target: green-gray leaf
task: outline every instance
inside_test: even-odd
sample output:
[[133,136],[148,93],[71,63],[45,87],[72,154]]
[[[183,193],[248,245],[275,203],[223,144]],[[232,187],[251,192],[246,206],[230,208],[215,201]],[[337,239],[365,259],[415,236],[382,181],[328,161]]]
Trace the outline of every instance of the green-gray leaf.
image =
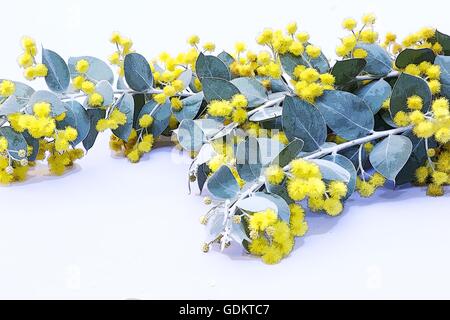
[[204,77],[201,81],[206,102],[209,102],[213,100],[229,100],[235,95],[240,93],[239,89],[233,84],[229,81],[219,78],[208,77]]
[[219,58],[212,55],[205,55],[202,53],[200,53],[197,59],[196,64],[196,73],[200,80],[205,77],[212,77],[219,78],[227,80],[231,80],[231,75],[229,70],[226,64],[221,60]]
[[81,60],[86,60],[89,64],[88,70],[85,74],[88,79],[94,80],[98,82],[103,80],[107,81],[112,85],[114,81],[114,76],[113,72],[107,63],[95,57],[89,56],[79,56],[77,57],[70,57],[68,61],[69,70],[72,77],[79,75],[75,68],[78,61]]
[[350,173],[344,168],[340,165],[334,162],[328,160],[322,159],[312,159],[308,161],[310,161],[318,165],[320,169],[322,175],[324,179],[332,181],[341,181],[345,183],[349,182],[351,177]]
[[365,58],[367,63],[364,70],[370,74],[379,76],[383,76],[388,74],[392,69],[392,61],[390,56],[387,51],[377,44],[373,44],[359,43],[357,47],[365,50],[368,54],[366,58]]
[[177,119],[180,122],[185,119],[193,119],[197,116],[202,105],[203,99],[204,97],[203,92],[199,92],[182,100],[183,106],[181,110],[179,111],[173,111],[173,113]]
[[304,143],[301,139],[295,138],[282,150],[281,150],[279,154],[273,159],[271,164],[273,165],[277,165],[281,167],[283,167],[290,163],[294,158],[296,158],[302,149],[304,145]]
[[355,95],[344,91],[333,90],[331,91],[325,91],[323,95],[317,99],[316,104],[327,124],[335,133],[345,139],[350,140],[356,139],[367,135],[373,130],[374,124],[374,118],[371,109],[364,103],[362,99]]
[[88,134],[84,140],[83,139],[83,144],[84,148],[88,151],[93,146],[98,135],[98,132],[96,128],[97,123],[100,119],[104,119],[106,115],[106,111],[101,109],[88,109],[87,112],[90,122],[90,128]]
[[296,97],[287,96],[284,101],[283,106],[282,120],[284,132],[291,142],[295,137],[304,141],[304,151],[308,152],[317,150],[325,142],[327,134],[327,130],[325,122],[321,113],[316,107],[309,103]]
[[365,68],[366,62],[364,59],[355,58],[342,60],[337,61],[331,70],[331,74],[335,77],[335,85],[343,85],[355,81],[355,77],[360,74],[360,72]]
[[119,99],[117,103],[117,107],[119,111],[120,111],[126,115],[127,120],[125,124],[120,126],[116,129],[112,131],[116,136],[125,141],[128,141],[132,128],[133,123],[134,105],[134,101],[132,95],[128,94],[129,93],[124,93]]
[[232,80],[231,83],[235,85],[238,89],[246,98],[248,102],[248,107],[251,108],[259,106],[264,103],[268,100],[268,98],[266,90],[261,83],[257,80],[253,78],[243,77],[237,78]]
[[132,89],[137,91],[142,92],[146,91],[152,88],[153,84],[153,77],[150,66],[146,58],[141,55],[137,53],[130,53],[125,56],[124,63],[124,68],[125,78],[127,83]]
[[351,160],[344,156],[339,154],[334,154],[326,156],[322,159],[326,160],[331,161],[335,163],[345,169],[350,175],[350,179],[348,183],[347,184],[347,193],[344,199],[346,199],[350,197],[353,193],[355,189],[356,185],[357,172],[354,165]]
[[[6,127],[0,127],[0,136],[1,136],[5,137],[8,142],[8,152],[13,159],[19,161],[26,158],[27,148],[27,143],[23,135],[15,131],[10,127],[8,126],[4,126]],[[25,155],[24,157],[19,156],[19,151],[24,151]]]
[[185,150],[190,151],[196,151],[200,150],[206,138],[202,130],[192,119],[186,119],[181,121],[177,131],[177,138],[180,144]]
[[373,114],[375,114],[380,110],[382,106],[384,101],[388,99],[391,95],[392,90],[389,84],[383,79],[379,79],[368,84],[357,90],[355,94],[363,100],[371,109]]
[[236,150],[236,167],[240,177],[246,181],[252,181],[256,179],[260,176],[262,167],[261,159],[260,150],[259,144],[257,139],[252,137],[246,137],[245,140],[239,143]]
[[45,78],[47,85],[49,89],[55,92],[60,93],[65,92],[69,85],[70,81],[70,76],[69,69],[63,58],[53,51],[42,48],[42,63],[47,67],[48,71],[47,75]]
[[418,77],[404,73],[402,73],[397,80],[394,85],[390,101],[390,113],[393,119],[397,112],[402,111],[408,112],[409,110],[407,107],[407,98],[414,95],[417,95],[421,97],[423,101],[422,111],[428,111],[430,107],[431,103],[432,95],[429,87],[426,81],[419,77]]
[[419,64],[422,62],[427,61],[433,63],[435,59],[436,55],[434,53],[431,49],[427,48],[415,49],[407,48],[400,52],[396,59],[395,64],[398,68],[402,69],[406,67],[407,65],[412,64]]
[[239,191],[239,186],[229,167],[225,165],[223,165],[208,179],[207,183],[207,187],[210,193],[215,197],[223,200],[227,199],[231,199],[235,197]]
[[48,102],[51,106],[51,112],[52,116],[57,116],[61,114],[66,111],[65,110],[64,103],[53,93],[49,91],[42,90],[38,91],[37,91],[31,96],[26,109],[27,113],[32,114],[33,112],[33,107],[35,103],[44,102]]
[[412,151],[412,143],[407,137],[400,135],[390,135],[375,145],[375,146],[369,155],[370,162],[376,171],[383,175],[387,179],[393,181],[409,159]]

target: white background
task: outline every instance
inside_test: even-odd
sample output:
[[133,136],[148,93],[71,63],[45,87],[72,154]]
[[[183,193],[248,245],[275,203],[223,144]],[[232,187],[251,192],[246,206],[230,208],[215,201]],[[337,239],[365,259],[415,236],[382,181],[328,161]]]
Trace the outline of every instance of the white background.
[[[205,255],[200,250],[204,231],[197,218],[207,210],[199,197],[186,195],[186,178],[188,161],[167,147],[153,151],[137,165],[112,157],[107,147],[108,135],[103,133],[90,153],[71,172],[59,178],[38,174],[25,183],[0,188],[0,298],[349,298],[450,298],[450,231],[449,196],[436,199],[425,197],[423,189],[381,190],[370,200],[351,197],[343,215],[337,218],[309,216],[310,230],[308,236],[298,242],[290,257],[275,266],[267,266],[257,259],[246,256],[236,245],[223,254],[215,250]],[[150,58],[165,50],[175,53],[186,48],[185,40],[191,33],[198,33],[203,41],[214,40],[219,49],[231,47],[236,39],[252,43],[255,35],[265,27],[282,27],[289,21],[298,20],[300,29],[310,31],[313,40],[331,58],[339,36],[344,35],[339,26],[342,19],[351,16],[359,17],[365,12],[375,12],[378,17],[377,29],[383,34],[387,31],[396,31],[402,36],[423,26],[435,26],[450,33],[449,6],[443,1],[342,1],[234,1],[171,1],[167,2],[139,1],[23,1],[8,2],[2,18],[1,78],[21,79],[21,73],[15,62],[20,51],[19,40],[22,35],[28,35],[67,58],[71,55],[94,55],[104,59],[113,49],[107,41],[111,31],[118,30],[134,40],[136,50]]]

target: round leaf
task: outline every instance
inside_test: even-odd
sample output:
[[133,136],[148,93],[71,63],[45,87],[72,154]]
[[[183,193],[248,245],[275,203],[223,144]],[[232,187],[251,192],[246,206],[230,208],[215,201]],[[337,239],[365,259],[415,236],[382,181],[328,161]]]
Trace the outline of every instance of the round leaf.
[[107,81],[112,85],[114,81],[114,76],[113,72],[108,64],[101,60],[95,57],[89,56],[79,56],[77,57],[70,57],[68,61],[69,70],[72,77],[79,75],[75,68],[76,64],[79,60],[84,60],[88,61],[89,65],[89,69],[85,74],[88,79],[94,80],[98,82],[103,80]]
[[414,95],[417,95],[421,97],[423,101],[423,105],[422,110],[426,112],[429,110],[431,103],[432,95],[428,85],[426,81],[419,77],[418,77],[404,73],[402,73],[397,80],[394,85],[390,101],[390,113],[393,119],[395,114],[400,111],[404,111],[408,112],[409,110],[407,107],[407,98]]
[[239,89],[235,85],[228,81],[220,78],[204,77],[201,81],[206,102],[209,102],[213,100],[229,100],[235,95],[240,93]]
[[322,114],[328,126],[338,135],[347,140],[351,140],[368,135],[374,129],[374,119],[373,114],[369,107],[358,96],[344,91],[333,90],[331,91],[325,91],[322,96],[317,99],[316,105]]
[[116,129],[112,131],[116,136],[125,141],[128,141],[132,128],[133,123],[134,105],[134,101],[132,95],[125,93],[120,97],[118,103],[117,101],[117,106],[118,110],[125,114],[127,119],[126,123],[120,126]]
[[205,140],[205,135],[201,129],[192,119],[186,119],[181,122],[177,131],[177,138],[180,144],[185,150],[192,151],[199,151],[201,148]]
[[215,197],[222,200],[234,198],[240,190],[237,182],[229,167],[225,165],[223,165],[208,179],[207,183],[207,187],[210,193]]
[[127,83],[132,89],[137,91],[142,92],[146,91],[152,88],[153,84],[153,77],[150,66],[147,60],[141,55],[137,53],[130,53],[125,56],[124,63],[124,68],[125,78]]
[[390,56],[387,51],[377,44],[371,44],[359,43],[357,47],[365,50],[368,54],[365,59],[367,63],[364,70],[370,74],[379,76],[383,76],[388,74],[392,69],[392,61]]
[[376,114],[381,108],[384,101],[388,99],[391,95],[392,90],[390,85],[383,79],[379,79],[381,80],[374,81],[364,86],[354,93],[363,100],[371,109],[373,114]]
[[427,62],[433,63],[435,59],[436,55],[434,53],[431,49],[427,48],[415,49],[407,48],[398,54],[395,62],[396,66],[401,69],[405,68],[408,64],[419,64],[424,61],[429,61]]
[[210,55],[205,55],[202,53],[200,53],[197,59],[196,64],[196,69],[195,69],[197,76],[201,79],[204,77],[212,77],[219,78],[227,80],[231,79],[230,71],[225,63],[217,57]]
[[397,175],[407,162],[412,152],[412,143],[410,139],[401,135],[390,135],[375,145],[375,146],[369,155],[369,159],[374,169],[384,176],[388,180],[394,181]]
[[295,137],[304,141],[304,151],[308,152],[317,150],[325,142],[327,134],[327,130],[325,122],[320,112],[316,107],[309,103],[296,97],[287,96],[284,101],[283,105],[282,122],[284,132],[291,142]]
[[53,51],[42,48],[42,63],[47,67],[48,71],[47,75],[45,78],[46,83],[50,90],[59,93],[65,92],[68,87],[70,83],[70,76],[69,69],[67,65],[64,60],[58,54]]

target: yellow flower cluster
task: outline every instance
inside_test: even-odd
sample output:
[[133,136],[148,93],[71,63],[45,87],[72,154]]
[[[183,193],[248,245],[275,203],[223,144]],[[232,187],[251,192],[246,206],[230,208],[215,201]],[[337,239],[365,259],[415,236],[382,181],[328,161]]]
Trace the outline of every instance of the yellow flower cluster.
[[29,169],[29,165],[28,162],[24,161],[21,164],[20,161],[15,161],[10,158],[7,153],[7,142],[4,137],[0,137],[0,184],[7,185],[13,182],[17,182],[25,180],[27,173]]
[[291,233],[289,225],[285,222],[278,219],[277,215],[271,208],[264,211],[253,213],[249,219],[250,236],[252,241],[249,245],[249,249],[252,254],[260,256],[265,263],[269,264],[273,264],[277,263],[291,252],[294,245],[294,237]]
[[440,54],[443,49],[441,44],[437,42],[432,43],[431,39],[434,39],[435,29],[429,27],[425,27],[414,33],[407,35],[402,41],[402,45],[405,47],[410,47],[416,49],[424,48],[428,48],[433,50],[435,54]]
[[229,167],[232,173],[241,188],[245,184],[245,180],[242,179],[239,175],[236,168],[235,169],[236,160],[233,147],[231,144],[221,140],[221,138],[212,142],[211,144],[217,154],[210,159],[207,164],[211,172],[211,174],[217,171],[221,166],[226,165]]
[[440,77],[440,66],[432,64],[429,62],[425,61],[417,65],[415,64],[410,64],[406,66],[403,70],[403,72],[412,75],[424,78],[427,82],[432,94],[436,94],[440,93],[441,88]]
[[289,197],[295,201],[301,201],[308,197],[308,207],[314,212],[322,210],[326,212],[328,215],[335,216],[341,213],[343,209],[342,199],[347,193],[347,187],[345,183],[338,181],[332,181],[327,184],[322,180],[322,175],[318,166],[314,163],[301,159],[296,159],[290,162],[290,172],[292,176],[287,180],[287,189]]
[[[230,66],[230,70],[233,74],[237,76],[248,77],[252,77],[257,75],[266,77],[270,77],[275,79],[279,79],[282,74],[282,68],[280,62],[275,60],[270,52],[263,50],[258,53],[248,50],[244,55],[245,47],[242,43],[236,43],[236,53],[234,56],[235,60]],[[238,51],[237,49],[242,49],[242,51]],[[266,86],[270,84],[265,83]]]
[[367,180],[362,179],[359,177],[357,177],[356,184],[356,189],[361,196],[364,197],[369,197],[374,194],[377,188],[383,186],[386,180],[385,179],[382,175],[376,172]]
[[131,48],[133,44],[132,40],[119,34],[118,32],[114,32],[110,38],[110,42],[116,46],[116,51],[108,57],[109,62],[114,65],[118,66],[118,73],[120,77],[124,77],[124,64],[123,66],[125,56],[130,53],[133,52]]
[[247,113],[246,109],[248,102],[245,96],[241,94],[236,94],[230,101],[226,100],[214,100],[209,103],[207,110],[209,115],[215,117],[221,117],[225,119],[230,120],[237,123],[242,124],[247,121]]
[[314,103],[315,99],[323,94],[324,90],[334,90],[333,84],[334,86],[335,79],[333,75],[329,73],[320,74],[316,69],[312,68],[308,68],[302,65],[297,65],[294,70],[294,77],[296,78],[291,81],[294,86],[294,90],[297,96],[311,103]]
[[0,96],[6,98],[4,97],[8,97],[14,94],[16,89],[15,84],[14,82],[7,80],[3,80],[0,84]]
[[84,59],[79,59],[75,65],[75,70],[79,74],[72,78],[72,83],[74,88],[82,91],[88,96],[88,102],[89,106],[94,107],[99,107],[103,106],[104,99],[102,95],[95,91],[96,87],[95,83],[89,80],[86,74],[91,66],[88,61]]
[[421,110],[422,106],[422,102],[420,98],[416,96],[408,97],[407,105],[411,112],[399,111],[394,117],[394,122],[399,126],[405,126],[412,125],[414,134],[420,138],[429,138],[433,136],[439,143],[444,144],[450,141],[450,120],[449,101],[443,97],[435,99],[432,103],[431,111],[425,114]]
[[47,76],[48,71],[47,67],[43,64],[37,64],[35,58],[37,51],[36,43],[32,38],[28,37],[23,37],[21,42],[22,48],[25,51],[19,56],[18,60],[19,66],[24,69],[24,77],[28,80],[33,80],[38,77],[43,77]]
[[442,196],[444,193],[444,186],[450,184],[450,143],[447,143],[438,149],[428,149],[428,160],[425,166],[420,167],[415,171],[416,180],[419,185],[428,185],[427,190],[427,194],[431,196]]
[[305,213],[302,207],[296,204],[290,204],[290,217],[289,224],[279,219],[276,213],[271,209],[251,214],[248,220],[248,226],[250,233],[251,242],[248,247],[251,254],[261,256],[263,262],[269,264],[273,264],[277,263],[291,252],[295,243],[295,237],[304,236],[308,229],[308,226],[305,220]]
[[96,125],[96,130],[100,132],[109,129],[116,130],[120,125],[124,125],[126,123],[127,119],[126,115],[116,108],[114,108],[111,113],[110,113],[108,118],[98,120],[97,124]]
[[50,116],[51,109],[51,105],[46,102],[39,102],[34,104],[33,109],[33,114],[28,114],[16,113],[8,115],[8,119],[13,129],[18,132],[23,132],[27,129],[31,136],[37,139],[44,137],[50,137],[54,134],[56,127],[56,119]]
[[84,155],[84,151],[81,149],[67,149],[61,152],[57,150],[56,143],[54,142],[48,142],[41,146],[39,151],[41,155],[44,153],[44,158],[37,157],[38,160],[42,160],[45,158],[45,154],[48,153],[47,162],[51,173],[57,175],[62,175],[66,170],[68,168],[72,167],[75,160],[81,159]]
[[342,24],[342,27],[350,32],[348,35],[340,39],[342,43],[336,47],[336,53],[339,57],[350,58],[367,58],[367,53],[364,49],[356,48],[358,43],[375,43],[378,39],[378,33],[373,30],[373,26],[375,22],[376,18],[373,14],[365,14],[361,20],[363,25],[360,30],[356,30],[357,25],[357,21],[351,18],[345,19]]
[[110,140],[110,148],[117,153],[122,154],[127,157],[130,162],[135,163],[139,161],[143,154],[150,152],[152,148],[154,143],[154,139],[153,135],[148,133],[141,130],[140,133],[133,129],[130,134],[127,142],[123,140],[114,135],[111,135]]

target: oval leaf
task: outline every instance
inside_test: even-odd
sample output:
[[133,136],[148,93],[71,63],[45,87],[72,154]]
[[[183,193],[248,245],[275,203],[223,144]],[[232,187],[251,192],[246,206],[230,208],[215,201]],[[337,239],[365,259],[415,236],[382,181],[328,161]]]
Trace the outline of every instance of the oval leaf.
[[366,65],[366,61],[364,59],[352,58],[353,59],[348,59],[337,61],[331,70],[331,74],[335,77],[335,85],[343,85],[355,81],[355,77],[359,75]]
[[185,150],[192,151],[199,151],[201,148],[206,138],[202,130],[193,120],[189,119],[184,119],[180,124],[177,131],[177,138],[180,144]]
[[195,69],[197,76],[201,79],[204,77],[213,77],[228,80],[232,79],[231,78],[230,72],[226,64],[221,60],[219,58],[212,55],[205,55],[202,53],[200,53],[197,59],[196,64],[196,69]]
[[116,129],[112,131],[116,136],[125,141],[128,141],[132,128],[133,123],[134,105],[134,100],[131,94],[125,93],[120,97],[118,103],[117,101],[117,106],[118,110],[125,114],[127,119],[126,123],[120,126]]
[[208,179],[207,183],[207,187],[210,193],[215,197],[219,199],[230,199],[235,197],[239,191],[239,186],[229,167],[225,165],[223,165]]
[[412,152],[412,144],[411,140],[404,136],[398,135],[391,135],[375,145],[375,146],[369,155],[369,159],[374,169],[384,176],[388,180],[394,181],[397,175],[407,162]]
[[213,100],[229,100],[235,95],[240,93],[239,89],[235,85],[228,81],[220,78],[205,77],[201,81],[206,102],[209,102]]
[[349,172],[341,166],[334,162],[322,159],[312,159],[308,161],[310,161],[318,165],[320,169],[323,179],[330,180],[341,181],[347,183],[350,181],[351,176]]
[[383,79],[379,79],[381,80],[374,81],[364,86],[354,93],[363,100],[371,109],[373,114],[376,114],[381,108],[384,101],[388,99],[391,95],[392,90],[390,85]]
[[173,111],[173,113],[178,121],[180,122],[185,119],[193,119],[197,116],[202,105],[203,99],[204,97],[203,92],[199,92],[182,100],[183,106],[181,110],[179,111]]
[[350,93],[336,90],[331,91],[325,91],[323,95],[316,100],[316,105],[322,114],[328,126],[338,135],[345,139],[350,140],[365,136],[373,130],[374,126],[374,119],[373,114],[369,107],[357,96]]
[[236,167],[240,177],[246,181],[251,181],[255,180],[260,176],[262,167],[259,143],[257,139],[252,137],[246,137],[245,140],[239,143],[236,150]]
[[101,109],[89,109],[85,112],[87,112],[89,118],[90,126],[89,132],[83,141],[83,145],[84,147],[87,151],[92,148],[98,135],[98,131],[96,129],[97,122],[101,119],[104,119],[106,115],[106,111]]
[[296,138],[293,140],[282,150],[280,152],[273,160],[271,164],[273,165],[277,165],[283,168],[287,165],[294,159],[298,156],[304,145],[304,142],[300,139]]
[[383,76],[388,74],[392,69],[392,61],[390,56],[387,51],[377,44],[370,44],[360,43],[356,47],[366,50],[368,54],[365,59],[367,63],[364,70],[370,74],[379,76]]
[[147,60],[141,55],[137,53],[130,53],[125,56],[124,63],[124,68],[125,78],[127,83],[132,89],[137,91],[142,92],[146,91],[152,88],[153,84],[153,77],[150,66]]
[[317,150],[325,142],[327,134],[327,130],[325,122],[320,112],[316,107],[309,103],[296,97],[287,96],[284,101],[283,105],[282,122],[284,131],[289,140],[292,141],[295,137],[304,141],[304,151],[308,152]]
[[355,167],[351,160],[344,156],[339,154],[332,154],[334,155],[329,155],[323,158],[325,160],[331,161],[335,163],[345,169],[350,175],[350,179],[348,183],[347,184],[347,193],[345,197],[345,199],[349,198],[353,193],[355,191],[357,175],[357,172]]
[[89,78],[98,82],[103,80],[107,81],[112,85],[114,81],[114,76],[113,72],[108,64],[100,59],[90,56],[79,56],[77,57],[70,57],[68,61],[69,70],[72,77],[79,75],[75,68],[76,64],[79,60],[84,60],[88,61],[89,65],[88,71],[84,74]]
[[[15,131],[10,127],[8,126],[4,126],[6,127],[0,127],[0,136],[1,136],[5,137],[8,142],[8,152],[13,159],[19,161],[26,158],[27,148],[27,142],[23,136],[23,135]],[[25,151],[25,156],[23,157],[19,156],[19,151]]]
[[414,95],[417,95],[421,97],[423,101],[422,111],[428,111],[430,107],[431,103],[432,95],[429,87],[426,81],[419,77],[418,77],[404,73],[402,73],[397,80],[394,85],[390,101],[390,113],[393,119],[398,111],[402,111],[409,112],[409,109],[407,107],[407,98]]
[[407,48],[398,54],[395,62],[396,66],[401,69],[405,68],[408,64],[419,64],[424,61],[427,61],[433,64],[436,56],[432,50],[428,48],[415,49]]
[[42,63],[47,67],[48,71],[47,75],[45,78],[47,85],[49,89],[55,92],[60,93],[65,92],[68,87],[70,83],[70,76],[69,69],[67,65],[63,59],[56,53],[50,50],[42,48]]
[[231,82],[237,87],[241,94],[245,96],[248,102],[248,107],[251,108],[259,106],[268,101],[268,98],[266,90],[261,83],[257,80],[253,78],[242,77],[238,78],[232,80]]

